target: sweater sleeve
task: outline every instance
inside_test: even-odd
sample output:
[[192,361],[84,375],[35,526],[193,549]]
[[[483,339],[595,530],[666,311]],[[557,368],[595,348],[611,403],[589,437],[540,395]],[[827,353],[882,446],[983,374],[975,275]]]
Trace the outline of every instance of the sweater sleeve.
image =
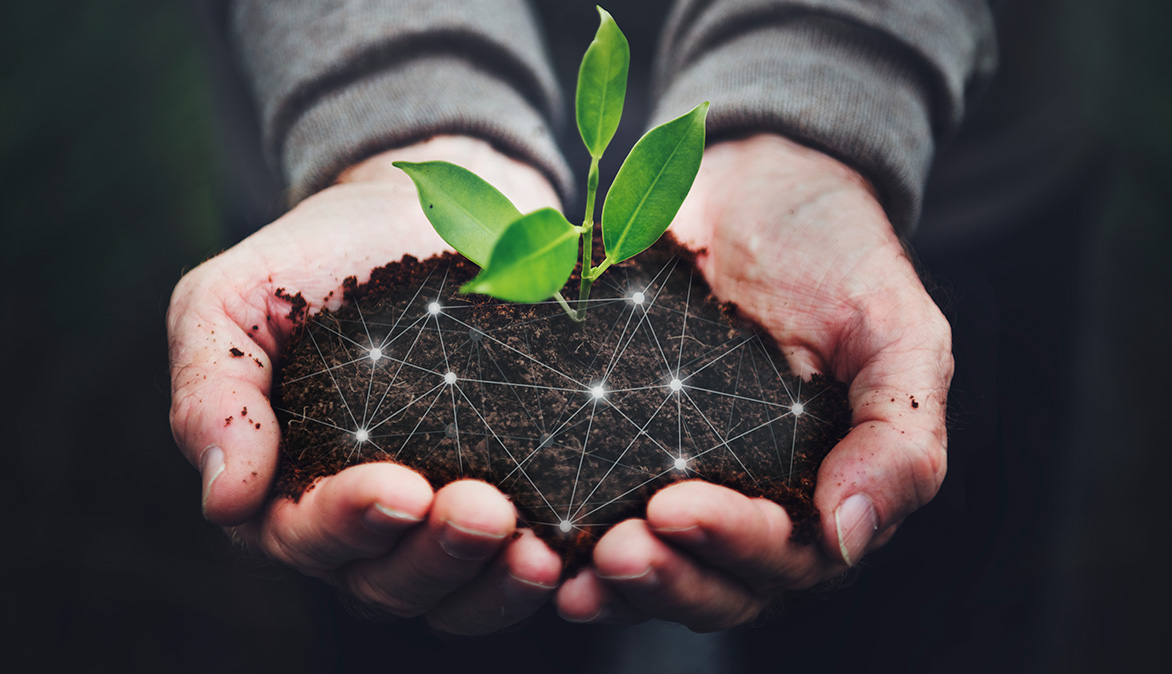
[[680,0],[672,10],[658,54],[655,73],[657,102],[652,118],[657,124],[680,114],[706,99],[712,101],[707,124],[711,140],[757,131],[775,132],[820,150],[855,168],[871,182],[898,233],[909,235],[918,220],[923,187],[937,146],[955,131],[974,92],[992,75],[997,59],[992,11],[985,0]]
[[560,94],[535,21],[524,0],[238,0],[232,0],[230,15],[232,39],[257,100],[266,156],[289,184],[291,200],[297,201],[331,184],[346,167],[384,150],[416,142],[438,134],[470,135],[486,140],[505,153],[529,163],[544,173],[565,200],[570,195],[570,175],[552,132],[562,114]]

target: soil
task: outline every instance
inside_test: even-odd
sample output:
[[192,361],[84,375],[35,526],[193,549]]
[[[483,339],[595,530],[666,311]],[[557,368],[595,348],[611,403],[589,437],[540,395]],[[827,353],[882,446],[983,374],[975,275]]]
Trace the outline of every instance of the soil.
[[[682,480],[701,479],[778,502],[791,514],[794,541],[810,543],[819,537],[819,514],[811,500],[822,457],[850,430],[846,386],[822,376],[804,382],[790,373],[776,345],[762,330],[738,318],[734,307],[714,299],[687,252],[667,237],[637,259],[614,266],[595,286],[587,321],[574,324],[554,302],[523,306],[455,292],[479,270],[472,263],[451,254],[420,261],[411,258],[376,269],[368,283],[346,280],[343,308],[306,317],[303,298],[286,296],[301,320],[277,376],[273,400],[283,430],[276,496],[297,499],[319,479],[361,462],[394,461],[419,471],[437,488],[461,478],[481,479],[496,486],[514,501],[521,521],[565,557],[568,572],[587,562],[595,541],[614,523],[644,514],[647,501],[658,489]],[[562,295],[576,297],[576,278]]]

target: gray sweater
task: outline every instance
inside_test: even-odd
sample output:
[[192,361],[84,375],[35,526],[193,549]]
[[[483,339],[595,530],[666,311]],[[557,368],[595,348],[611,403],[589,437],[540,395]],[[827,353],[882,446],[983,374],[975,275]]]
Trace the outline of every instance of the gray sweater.
[[[902,234],[910,233],[918,218],[923,188],[937,145],[955,131],[972,96],[995,68],[996,48],[991,12],[985,0],[679,0],[667,19],[654,70],[653,123],[663,122],[709,99],[709,140],[758,131],[776,132],[831,154],[861,172],[875,187],[890,218]],[[381,151],[443,133],[474,135],[542,170],[566,201],[572,196],[571,176],[552,133],[564,116],[561,91],[547,58],[537,22],[525,0],[232,0],[232,35],[257,99],[266,153],[288,182],[295,200],[328,186],[345,167]],[[609,7],[622,26],[622,6]]]

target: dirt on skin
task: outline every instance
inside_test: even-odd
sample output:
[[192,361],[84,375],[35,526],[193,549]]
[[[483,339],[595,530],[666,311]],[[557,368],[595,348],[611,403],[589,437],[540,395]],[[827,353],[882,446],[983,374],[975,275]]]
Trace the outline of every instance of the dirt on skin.
[[[714,299],[687,251],[666,237],[643,255],[614,267],[596,284],[586,322],[575,323],[554,303],[519,305],[456,292],[479,268],[453,253],[421,261],[411,258],[376,269],[365,285],[347,278],[343,308],[306,317],[303,298],[293,297],[293,313],[302,319],[277,373],[273,400],[282,430],[276,497],[297,499],[319,479],[361,462],[394,461],[419,471],[436,489],[456,479],[473,478],[493,484],[513,500],[521,521],[566,558],[568,573],[588,562],[596,540],[615,523],[644,514],[647,501],[658,489],[683,480],[703,479],[782,504],[792,518],[794,541],[810,543],[819,537],[819,514],[811,500],[822,457],[850,430],[846,386],[822,375],[805,382],[790,373],[780,352],[764,331],[737,318],[735,308]],[[577,278],[573,278],[562,294],[576,298]]]

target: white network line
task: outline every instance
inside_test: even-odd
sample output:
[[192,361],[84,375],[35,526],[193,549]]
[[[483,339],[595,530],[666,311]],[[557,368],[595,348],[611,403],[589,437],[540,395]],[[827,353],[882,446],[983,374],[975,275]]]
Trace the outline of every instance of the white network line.
[[[282,385],[316,387],[330,398],[325,419],[290,409],[287,434],[311,424],[337,434],[335,446],[353,462],[390,458],[422,468],[446,442],[454,449],[457,474],[492,475],[503,489],[527,483],[539,499],[524,501],[537,514],[529,523],[569,530],[608,524],[602,514],[660,478],[704,476],[718,467],[710,462],[722,456],[755,483],[762,477],[792,482],[798,423],[826,423],[809,408],[817,396],[802,400],[800,385],[791,391],[760,334],[724,335],[716,343],[702,344],[694,333],[720,325],[695,314],[690,265],[679,268],[674,258],[647,281],[632,272],[594,290],[614,295],[591,299],[589,351],[546,362],[533,346],[552,321],[569,321],[556,303],[542,303],[529,309],[538,315],[495,328],[477,324],[476,307],[454,293],[446,273],[434,285],[430,275],[393,319],[377,316],[366,299],[352,302],[356,320],[310,318],[309,342],[321,368],[286,379]],[[660,295],[671,277],[688,271],[682,308]],[[654,365],[639,373],[628,362],[634,351],[645,351]],[[629,440],[609,447],[595,434],[621,431]],[[339,362],[328,362],[324,339],[347,355]],[[570,482],[548,463],[562,457],[567,465]],[[767,420],[740,431],[747,415],[755,412]],[[718,364],[736,373],[725,382],[716,375]],[[739,453],[755,450],[755,473]],[[345,332],[344,324],[356,322],[361,329]],[[525,495],[514,488],[514,497],[523,502]],[[771,462],[762,473],[761,456]],[[439,352],[439,359],[419,354]],[[344,389],[345,381],[362,382]]]

